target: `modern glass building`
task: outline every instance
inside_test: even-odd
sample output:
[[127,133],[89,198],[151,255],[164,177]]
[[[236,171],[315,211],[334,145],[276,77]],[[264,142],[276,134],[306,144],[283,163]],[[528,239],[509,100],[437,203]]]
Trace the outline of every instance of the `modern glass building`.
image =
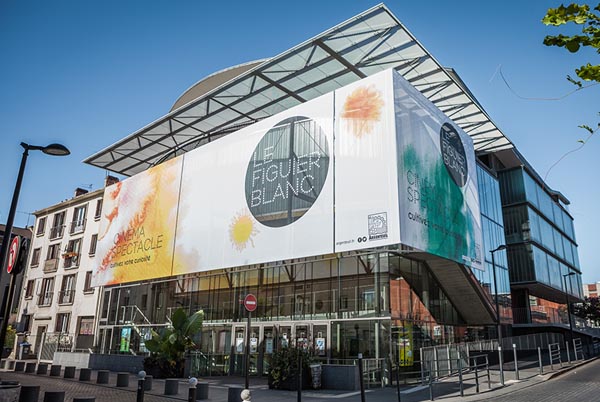
[[[259,300],[250,331],[250,369],[255,375],[267,374],[273,351],[290,346],[311,348],[322,360],[332,362],[356,358],[359,353],[381,367],[393,360],[410,371],[421,347],[497,337],[496,303],[505,336],[511,334],[513,320],[521,320],[519,306],[528,307],[532,297],[557,302],[561,294],[560,280],[565,272],[579,272],[571,218],[553,193],[539,185],[529,194],[522,158],[505,135],[498,129],[455,72],[440,65],[384,5],[376,6],[277,56],[224,70],[205,78],[184,93],[167,115],[85,160],[88,164],[131,177],[106,190],[94,279],[101,292],[95,349],[99,353],[143,354],[150,331],[168,325],[173,309],[204,310],[205,320],[193,369],[201,375],[242,373],[247,314],[240,302],[250,292]],[[535,218],[537,232],[516,234]],[[572,274],[572,294],[578,296],[579,278]],[[524,212],[519,223],[513,216],[517,210]]]

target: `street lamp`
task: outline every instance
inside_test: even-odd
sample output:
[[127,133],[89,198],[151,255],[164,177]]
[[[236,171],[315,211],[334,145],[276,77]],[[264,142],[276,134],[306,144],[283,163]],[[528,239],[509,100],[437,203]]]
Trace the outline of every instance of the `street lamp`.
[[569,294],[567,290],[567,283],[566,278],[573,275],[577,275],[576,274],[575,272],[570,272],[562,275],[563,277],[565,289],[566,302],[567,306],[567,311],[569,323],[570,335],[570,341],[572,342],[574,337],[573,334],[573,329],[570,304],[569,295]]
[[500,318],[499,303],[499,296],[498,291],[496,270],[495,259],[495,253],[502,250],[504,250],[508,247],[506,245],[502,244],[495,249],[490,251],[492,258],[492,262],[494,285],[495,300],[496,314],[496,321],[498,337],[499,344],[501,345],[502,337]]
[[[22,157],[15,187],[7,220],[4,233],[4,237],[0,249],[0,279],[5,269],[8,257],[8,249],[10,242],[12,229],[23,177],[27,159],[30,150],[39,150],[46,154],[54,156],[65,156],[71,153],[64,145],[54,143],[46,146],[39,146],[31,145],[21,142],[21,145],[24,149]],[[9,296],[6,300],[6,304],[2,307],[2,322],[0,328],[0,349],[3,351],[6,332],[8,324],[8,316],[10,312],[10,307],[12,303],[12,297],[10,297],[11,292],[9,290]]]

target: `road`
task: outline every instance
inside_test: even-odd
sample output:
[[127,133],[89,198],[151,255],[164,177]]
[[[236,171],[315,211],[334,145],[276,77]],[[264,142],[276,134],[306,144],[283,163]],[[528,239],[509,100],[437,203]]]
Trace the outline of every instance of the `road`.
[[572,370],[553,379],[511,392],[498,397],[485,398],[486,401],[501,402],[513,402],[517,401],[532,402],[552,402],[556,401],[565,402],[595,402],[600,401],[600,360],[596,360],[578,368]]

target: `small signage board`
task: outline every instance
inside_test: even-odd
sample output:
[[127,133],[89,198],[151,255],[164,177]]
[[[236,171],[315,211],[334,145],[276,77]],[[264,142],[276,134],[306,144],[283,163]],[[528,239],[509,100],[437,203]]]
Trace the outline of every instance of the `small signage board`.
[[252,312],[256,310],[257,306],[257,301],[256,297],[252,294],[247,294],[245,298],[244,299],[244,307],[245,307],[247,311]]
[[7,267],[7,272],[10,274],[17,263],[19,251],[20,240],[19,236],[15,236],[11,242],[9,249],[9,253]]

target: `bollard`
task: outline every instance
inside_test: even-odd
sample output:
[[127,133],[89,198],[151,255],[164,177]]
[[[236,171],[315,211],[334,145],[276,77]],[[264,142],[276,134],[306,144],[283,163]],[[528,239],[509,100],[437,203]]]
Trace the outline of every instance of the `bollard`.
[[71,379],[75,377],[76,366],[66,366],[64,372],[63,378],[67,379]]
[[486,371],[487,377],[488,389],[491,389],[491,381],[489,365],[489,360],[488,355],[485,355],[486,363]]
[[20,391],[19,402],[37,402],[39,399],[40,385],[22,385]]
[[23,372],[25,369],[25,362],[23,361],[16,361],[14,367],[14,371],[17,372]]
[[63,391],[47,391],[44,393],[44,397],[43,402],[64,402],[65,398],[65,392]]
[[28,362],[26,363],[25,372],[28,373],[35,373],[36,369],[36,363],[34,362]]
[[360,384],[361,402],[365,402],[365,392],[364,385],[363,370],[363,366],[362,357],[363,357],[362,353],[358,353],[358,360],[359,378]]
[[515,371],[515,379],[518,380],[519,380],[519,373],[517,355],[516,344],[511,345],[513,346],[514,363]]
[[567,357],[568,362],[569,364],[571,363],[570,352],[569,343],[567,342],[565,342]]
[[460,396],[463,397],[464,397],[464,388],[462,370],[462,363],[460,357],[457,359],[457,363],[459,379]]
[[541,347],[537,347],[538,351],[539,371],[540,376],[541,375],[543,374],[543,370],[542,359]]
[[90,381],[91,379],[91,369],[89,368],[81,368],[80,370],[79,377],[79,381]]
[[144,391],[150,391],[152,390],[153,382],[153,376],[151,375],[147,375],[145,376],[144,387]]
[[297,402],[301,402],[302,398],[302,355],[301,351],[298,355],[298,360],[297,387]]
[[196,387],[196,399],[199,400],[205,400],[209,398],[209,384],[206,382],[198,382],[197,386]]
[[500,346],[498,346],[499,359],[499,363],[500,377],[501,385],[504,386],[505,384],[504,379],[503,364],[502,347]]
[[241,396],[240,396],[243,389],[244,388],[238,387],[229,387],[228,390],[228,397],[227,401],[230,402],[240,402],[241,400]]
[[99,384],[108,384],[109,382],[109,378],[110,372],[107,370],[98,370],[97,374],[97,378],[96,383]]
[[39,363],[37,367],[37,369],[36,374],[41,375],[46,375],[48,370],[48,364],[46,363]]
[[475,376],[476,388],[476,392],[478,393],[480,392],[479,383],[478,368],[478,364],[476,359],[474,366],[475,368]]
[[433,368],[429,367],[429,390],[430,400],[432,401],[434,400],[433,385],[433,380],[432,369]]
[[60,376],[62,367],[61,365],[56,365],[52,364],[50,368],[50,376]]
[[117,373],[117,378],[116,387],[128,387],[129,385],[129,373],[127,372],[121,372]]
[[399,356],[397,356],[396,363],[396,375],[397,395],[398,402],[401,402],[400,380],[399,377],[400,366],[399,361]]
[[96,400],[97,399],[93,396],[87,396],[83,397],[75,397],[73,398],[73,402],[95,402]]
[[165,382],[164,395],[177,395],[178,393],[178,388],[179,384],[178,379],[174,379],[170,378],[172,379],[166,379]]
[[145,383],[146,376],[146,372],[142,370],[138,374],[138,381],[136,397],[136,402],[143,402],[144,400],[144,392],[146,388]]
[[196,400],[196,387],[198,383],[198,381],[195,377],[191,377],[188,382],[189,386],[188,393],[188,402],[195,402]]
[[420,351],[420,360],[421,378],[421,384],[424,385],[425,385],[424,367],[423,354],[423,349],[421,346]]

